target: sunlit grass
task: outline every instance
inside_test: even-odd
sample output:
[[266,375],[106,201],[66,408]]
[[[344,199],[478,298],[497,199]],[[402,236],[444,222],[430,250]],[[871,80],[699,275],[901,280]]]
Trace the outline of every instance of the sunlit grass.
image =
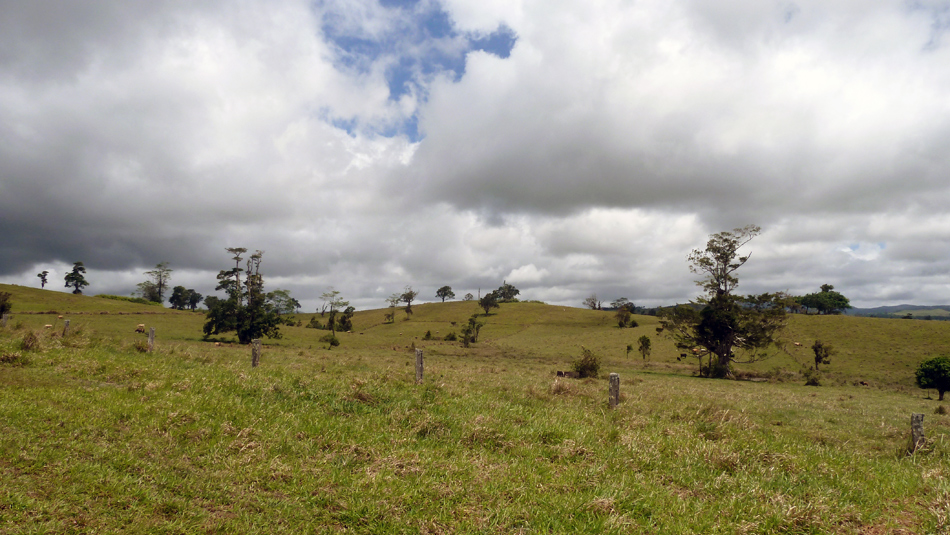
[[[817,388],[791,382],[716,381],[691,377],[693,364],[678,362],[670,344],[657,336],[650,364],[623,349],[643,333],[655,337],[654,318],[640,317],[637,329],[616,329],[608,313],[533,304],[506,304],[485,319],[481,342],[466,350],[457,343],[421,340],[426,330],[442,335],[476,311],[473,302],[416,306],[412,319],[383,325],[383,311],[360,312],[341,347],[327,350],[317,342],[323,331],[289,326],[282,341],[267,343],[260,367],[250,368],[250,348],[227,343],[219,347],[200,340],[201,316],[178,312],[154,318],[159,340],[152,354],[136,350],[135,316],[84,314],[66,337],[20,315],[0,335],[0,355],[21,355],[0,363],[0,533],[176,532],[265,533],[335,532],[410,533],[658,532],[667,533],[939,533],[948,530],[950,415],[933,413],[938,404],[923,391],[907,389],[900,367],[860,362],[878,339],[864,331],[888,328],[906,342],[894,359],[909,363],[946,333],[929,326],[902,334],[895,330],[911,322],[850,318],[856,323],[819,323],[826,318],[791,318],[791,336],[806,342],[818,334],[846,351],[828,367],[843,378],[881,376],[882,387],[857,387],[848,379]],[[560,380],[554,374],[579,354],[581,345],[603,356],[603,373],[621,374],[621,405],[608,409],[606,379]],[[928,446],[911,458],[905,455],[911,412],[924,412]],[[426,370],[424,384],[415,384],[413,347],[424,348]],[[20,348],[28,332],[39,339],[35,350]]]

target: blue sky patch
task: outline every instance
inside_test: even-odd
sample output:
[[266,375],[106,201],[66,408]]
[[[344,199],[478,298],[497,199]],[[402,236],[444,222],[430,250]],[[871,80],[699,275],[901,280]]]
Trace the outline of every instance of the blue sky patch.
[[[511,29],[503,25],[489,35],[458,31],[440,3],[414,0],[379,0],[384,20],[355,20],[344,10],[334,10],[332,4],[323,17],[321,31],[326,40],[334,47],[336,68],[363,73],[382,68],[389,91],[389,99],[394,102],[407,95],[413,95],[419,104],[427,101],[429,83],[438,76],[446,76],[457,82],[464,76],[466,55],[473,50],[485,51],[504,59],[509,57],[518,37]],[[403,119],[403,125],[371,133],[384,136],[407,135],[413,142],[421,139],[418,129],[418,110],[413,110],[411,114]],[[347,132],[354,134],[358,121],[333,122],[348,125]]]

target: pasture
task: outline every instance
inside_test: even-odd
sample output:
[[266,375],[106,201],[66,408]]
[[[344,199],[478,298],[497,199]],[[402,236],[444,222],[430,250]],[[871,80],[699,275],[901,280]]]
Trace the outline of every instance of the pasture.
[[[950,529],[950,418],[930,393],[913,387],[913,371],[923,358],[950,352],[950,323],[846,317],[791,317],[786,336],[792,348],[767,361],[738,368],[769,381],[725,381],[694,378],[695,360],[680,361],[672,343],[656,333],[656,318],[636,315],[637,329],[617,329],[610,313],[530,303],[507,303],[487,317],[477,345],[422,339],[457,332],[478,307],[470,301],[416,305],[410,320],[400,310],[393,324],[383,324],[384,310],[357,312],[352,333],[340,333],[342,345],[329,350],[319,340],[327,331],[284,326],[281,340],[266,340],[260,367],[250,367],[250,349],[226,337],[202,341],[203,315],[0,284],[14,295],[13,316],[0,336],[0,533],[639,533],[943,533]],[[816,338],[840,350],[823,375],[823,387],[805,387],[799,373]],[[558,379],[553,372],[569,368],[584,346],[602,358],[600,379]],[[905,454],[911,413],[924,413],[928,444],[911,457]],[[621,375],[621,404],[614,410],[607,406],[607,376],[611,371]],[[156,329],[156,348],[151,354],[138,351],[143,335],[132,332],[139,322]],[[654,340],[650,362],[625,348],[644,333]],[[414,348],[425,352],[425,380],[415,383]],[[71,322],[65,338],[59,314]]]

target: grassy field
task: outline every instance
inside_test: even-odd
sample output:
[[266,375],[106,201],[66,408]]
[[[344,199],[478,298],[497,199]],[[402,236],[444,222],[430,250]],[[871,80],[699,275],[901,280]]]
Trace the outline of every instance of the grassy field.
[[[400,311],[394,324],[383,324],[384,310],[357,312],[352,333],[341,333],[342,346],[329,350],[318,340],[326,331],[285,326],[283,339],[266,341],[261,367],[250,368],[250,350],[225,337],[220,347],[201,339],[202,315],[0,284],[14,295],[13,319],[0,332],[0,533],[724,533],[947,533],[950,528],[950,418],[930,394],[913,387],[913,370],[924,357],[950,352],[950,324],[848,317],[791,317],[787,335],[791,349],[766,362],[739,368],[771,382],[723,381],[694,378],[695,362],[677,361],[678,351],[655,331],[656,318],[637,316],[637,329],[616,329],[610,313],[529,303],[506,304],[485,319],[479,343],[466,350],[457,343],[422,340],[427,330],[439,337],[459,329],[477,307],[461,302],[418,305],[409,321]],[[820,387],[805,387],[798,372],[817,337],[839,349]],[[602,378],[569,381],[554,376],[580,354],[583,345],[603,358]],[[910,413],[925,413],[926,447],[907,457]],[[152,354],[138,351],[143,336],[132,331],[139,322],[156,328],[157,344]],[[624,349],[645,333],[654,340],[650,363]],[[621,374],[621,404],[608,408],[606,374]],[[422,385],[415,384],[414,347],[424,349],[426,372]],[[63,337],[61,315],[70,320],[70,333]]]

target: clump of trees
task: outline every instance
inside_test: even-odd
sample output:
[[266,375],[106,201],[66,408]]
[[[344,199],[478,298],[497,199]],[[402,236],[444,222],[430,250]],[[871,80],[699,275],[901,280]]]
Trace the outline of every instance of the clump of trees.
[[615,316],[619,328],[634,328],[639,325],[637,321],[632,318],[635,308],[634,303],[625,298],[621,298],[611,303],[611,307],[616,309]]
[[195,311],[202,300],[204,296],[193,289],[188,289],[180,285],[173,288],[169,301],[173,309],[182,310],[190,309],[191,311]]
[[824,284],[820,286],[821,292],[804,295],[795,299],[795,303],[806,309],[817,310],[819,314],[841,314],[847,309],[853,308],[850,304],[849,299],[840,293],[834,290],[834,286],[829,284]]
[[65,287],[73,287],[74,289],[73,294],[82,294],[82,289],[90,284],[84,277],[86,271],[83,262],[79,261],[80,262],[74,262],[74,265],[71,271],[65,275]]
[[132,295],[137,295],[149,301],[160,303],[164,303],[164,296],[170,281],[172,269],[168,267],[168,262],[161,262],[152,270],[144,272],[149,278],[145,281],[137,285],[137,291]]
[[946,356],[938,356],[922,362],[919,366],[915,373],[917,386],[923,389],[936,389],[938,392],[938,400],[943,401],[945,392],[950,391],[950,357]]
[[226,248],[228,252],[234,255],[232,259],[236,262],[234,269],[220,271],[217,277],[219,282],[215,290],[226,292],[227,298],[204,299],[208,309],[203,330],[206,337],[226,332],[236,332],[240,343],[245,344],[262,337],[280,338],[280,317],[273,304],[268,302],[264,288],[264,279],[260,269],[263,252],[258,250],[248,258],[245,269],[241,268],[242,255],[247,252],[247,248]]
[[708,363],[705,367],[700,361],[700,374],[707,377],[733,378],[731,369],[733,362],[746,363],[768,358],[768,349],[778,345],[777,337],[786,324],[786,309],[789,299],[784,293],[768,293],[743,297],[733,294],[738,282],[735,272],[749,260],[749,255],[740,256],[739,250],[762,231],[758,226],[751,225],[711,235],[704,249],[694,249],[688,257],[691,272],[702,275],[696,283],[705,291],[693,305],[681,305],[662,311],[660,331],[672,338],[679,349],[699,355],[708,354]]

